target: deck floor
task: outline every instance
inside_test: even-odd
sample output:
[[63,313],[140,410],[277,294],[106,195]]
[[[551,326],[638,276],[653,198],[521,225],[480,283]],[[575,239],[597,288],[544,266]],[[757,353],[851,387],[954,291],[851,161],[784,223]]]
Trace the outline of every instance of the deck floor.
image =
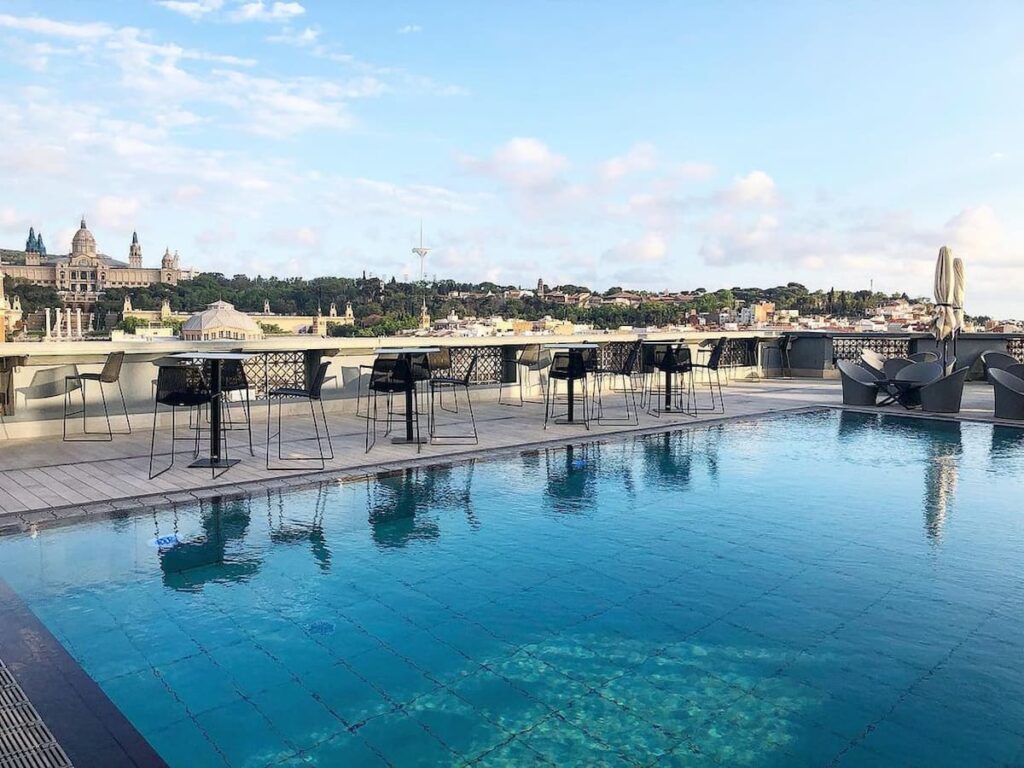
[[[586,441],[617,434],[664,429],[723,419],[721,414],[681,415],[664,413],[659,419],[641,412],[639,426],[601,426],[594,423],[588,432],[580,425],[553,425],[543,429],[543,406],[508,407],[489,401],[475,403],[480,444],[424,445],[420,453],[411,445],[393,444],[382,436],[368,454],[364,449],[365,421],[350,413],[327,413],[336,457],[324,470],[267,471],[265,467],[266,406],[253,406],[254,457],[249,454],[245,431],[229,432],[230,455],[243,461],[214,479],[209,470],[188,468],[191,452],[187,443],[180,443],[174,468],[149,480],[151,416],[133,415],[133,434],[116,434],[111,442],[64,442],[57,438],[9,439],[0,444],[0,532],[95,514],[102,514],[255,489],[309,483],[312,477],[352,475],[501,451]],[[734,382],[725,388],[726,418],[755,416],[795,408],[840,405],[842,388],[835,380],[773,380]],[[986,384],[971,384],[965,389],[963,419],[992,419],[992,393]],[[284,436],[285,454],[315,449],[309,418],[286,418]],[[157,429],[157,462],[169,462],[169,429]],[[901,407],[882,409],[906,414]]]

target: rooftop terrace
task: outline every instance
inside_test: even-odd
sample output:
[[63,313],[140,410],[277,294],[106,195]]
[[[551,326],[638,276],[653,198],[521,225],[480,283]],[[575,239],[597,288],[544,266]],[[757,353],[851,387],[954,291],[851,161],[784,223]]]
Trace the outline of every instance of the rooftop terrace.
[[[68,369],[98,370],[105,348],[10,349],[21,357],[8,384],[20,398],[3,423],[8,436],[0,441],[0,534],[35,533],[87,520],[130,519],[149,510],[189,509],[197,503],[315,486],[324,481],[361,479],[391,470],[418,468],[478,458],[512,457],[531,451],[599,443],[616,445],[625,439],[675,430],[741,423],[776,414],[794,414],[843,408],[841,386],[829,371],[847,341],[829,339],[826,353],[821,350],[826,337],[810,334],[789,363],[799,377],[784,377],[764,345],[774,343],[734,334],[736,351],[730,359],[724,389],[725,413],[662,413],[658,418],[641,410],[638,425],[544,425],[542,404],[513,407],[496,402],[497,386],[485,376],[472,388],[479,444],[424,444],[421,450],[380,438],[369,453],[364,448],[366,420],[354,412],[359,366],[372,358],[358,340],[345,349],[328,346],[332,340],[314,340],[314,350],[285,350],[283,339],[264,344],[263,351],[280,356],[281,375],[301,381],[320,357],[330,358],[335,378],[327,384],[326,405],[334,456],[323,469],[268,471],[266,465],[267,402],[258,399],[251,407],[255,457],[249,455],[245,430],[228,431],[230,452],[242,461],[214,478],[208,470],[189,468],[180,454],[173,468],[155,478],[149,478],[152,414],[146,401],[151,398],[153,361],[181,346],[167,343],[136,351],[126,367],[133,434],[117,434],[125,422],[114,404],[111,408],[115,433],[111,441],[64,442],[59,435],[59,411],[54,406],[53,385]],[[985,382],[968,382],[960,414],[940,419],[949,422],[994,422],[992,390]],[[104,695],[55,641],[49,651],[56,664],[80,676],[83,707],[110,706]],[[307,455],[315,445],[306,419],[284,419],[283,456]],[[126,729],[131,744],[113,765],[158,757],[112,706],[113,729]],[[24,649],[0,634],[0,649],[15,676],[25,672]],[[73,756],[82,734],[69,736],[71,743],[58,744],[39,720],[40,747],[65,760],[60,745]],[[460,342],[464,348],[491,355],[492,373],[501,378],[506,352],[491,343]],[[168,461],[168,424],[159,421],[155,439],[157,463]],[[861,411],[907,416],[907,410],[894,405]],[[0,610],[13,611],[20,601],[0,595]],[[61,743],[64,739],[61,724],[49,723]],[[907,345],[906,339],[883,340],[888,345]],[[44,718],[53,708],[36,701]],[[38,374],[56,370],[58,375],[48,380]],[[31,684],[26,687],[30,699],[37,695]],[[293,406],[288,416],[305,413]],[[975,346],[992,346],[987,338]],[[363,727],[349,723],[349,732]]]

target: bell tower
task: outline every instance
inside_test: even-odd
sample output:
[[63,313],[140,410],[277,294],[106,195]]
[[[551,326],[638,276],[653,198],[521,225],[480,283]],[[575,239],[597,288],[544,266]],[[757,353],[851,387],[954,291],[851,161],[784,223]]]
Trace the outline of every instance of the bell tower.
[[132,239],[129,251],[129,268],[138,269],[142,268],[142,250],[138,239],[137,232],[133,232]]

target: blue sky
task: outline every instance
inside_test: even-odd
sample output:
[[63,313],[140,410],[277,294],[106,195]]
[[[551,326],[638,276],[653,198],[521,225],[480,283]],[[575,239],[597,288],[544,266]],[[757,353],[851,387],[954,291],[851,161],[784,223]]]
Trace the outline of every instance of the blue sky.
[[968,263],[968,311],[1021,318],[1024,140],[1024,5],[1017,3],[777,3],[675,2],[361,3],[255,0],[144,0],[48,2],[0,0],[0,173],[0,236],[6,247],[20,244],[30,223],[43,231],[51,251],[66,251],[82,211],[104,252],[125,258],[132,229],[137,229],[149,264],[168,246],[197,268],[279,276],[333,274],[417,274],[413,247],[422,217],[429,246],[428,274],[522,284],[576,282],[596,287],[685,288],[772,285],[796,279],[813,288],[875,288],[926,295],[937,248],[946,243]]

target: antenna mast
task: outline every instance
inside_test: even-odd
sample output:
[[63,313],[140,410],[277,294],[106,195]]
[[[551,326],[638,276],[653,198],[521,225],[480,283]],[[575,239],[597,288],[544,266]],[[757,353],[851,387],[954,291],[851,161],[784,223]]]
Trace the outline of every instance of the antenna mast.
[[425,258],[431,249],[423,246],[423,231],[422,220],[421,218],[420,228],[419,246],[412,249],[412,252],[418,256],[420,260],[420,282],[424,282],[424,266]]

